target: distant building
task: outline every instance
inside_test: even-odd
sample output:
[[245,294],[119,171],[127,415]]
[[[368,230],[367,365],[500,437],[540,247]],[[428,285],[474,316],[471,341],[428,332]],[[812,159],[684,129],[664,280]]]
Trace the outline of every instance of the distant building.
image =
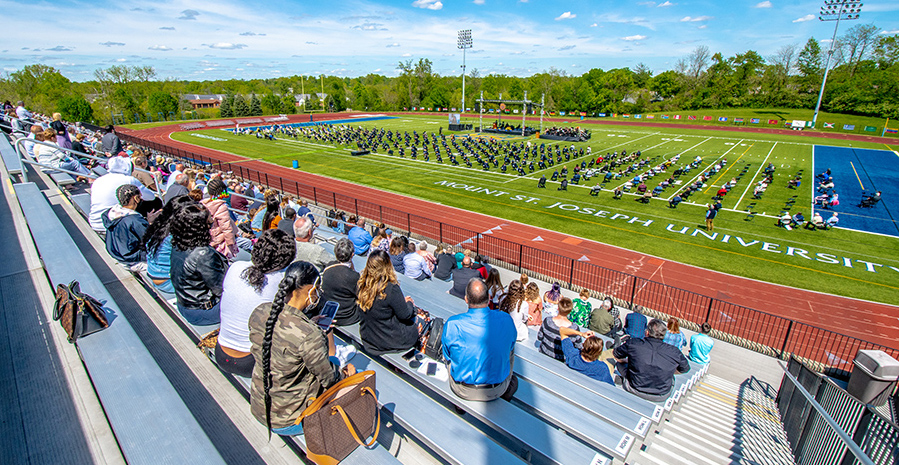
[[223,94],[186,94],[181,97],[190,103],[193,109],[212,108],[219,108],[223,99],[227,96]]
[[327,99],[328,94],[313,93],[315,94],[295,94],[294,97],[296,107],[301,107],[305,106],[314,108],[320,106],[320,102]]

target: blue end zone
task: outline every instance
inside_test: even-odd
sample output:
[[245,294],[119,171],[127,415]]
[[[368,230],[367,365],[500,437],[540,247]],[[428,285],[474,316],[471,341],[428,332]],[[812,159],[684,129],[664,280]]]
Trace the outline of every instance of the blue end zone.
[[[899,237],[899,210],[894,203],[899,204],[899,156],[891,151],[815,145],[814,151],[814,175],[822,173],[827,169],[831,170],[835,186],[835,192],[839,195],[840,205],[823,210],[819,207],[815,207],[825,220],[831,215],[826,210],[839,212],[839,227],[888,235]],[[861,208],[859,204],[863,196],[874,194],[877,190],[882,192],[882,200],[872,208]],[[817,194],[818,180],[812,178],[813,199]]]

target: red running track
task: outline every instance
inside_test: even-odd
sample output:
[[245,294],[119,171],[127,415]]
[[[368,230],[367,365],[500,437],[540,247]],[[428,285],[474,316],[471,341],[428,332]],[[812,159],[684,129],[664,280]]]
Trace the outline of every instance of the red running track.
[[[816,292],[764,282],[704,269],[533,226],[430,202],[272,164],[173,140],[169,134],[180,130],[178,124],[138,131],[121,130],[122,132],[225,162],[240,162],[241,166],[300,183],[312,185],[359,199],[376,199],[379,204],[458,227],[481,232],[492,229],[493,236],[577,260],[585,256],[591,263],[731,303],[838,332],[889,347],[897,347],[896,341],[899,336],[899,307]],[[346,118],[346,114],[316,115],[316,121]],[[289,122],[308,122],[305,116],[294,115]],[[770,345],[779,348],[777,338],[773,336]],[[671,309],[657,308],[674,314]],[[666,128],[674,125],[660,124]],[[543,241],[533,241],[539,236]],[[629,288],[625,297],[630,298]]]

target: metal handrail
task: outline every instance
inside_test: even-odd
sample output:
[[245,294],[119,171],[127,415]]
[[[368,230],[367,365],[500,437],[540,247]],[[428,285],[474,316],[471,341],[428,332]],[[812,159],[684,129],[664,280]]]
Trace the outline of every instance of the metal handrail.
[[[92,179],[96,179],[99,177],[95,174],[89,174],[87,175],[73,171],[67,170],[49,165],[26,159],[22,159],[22,162],[37,166],[43,167],[51,170],[65,173],[73,175],[79,177],[83,177]],[[28,180],[23,180],[26,182]]]
[[[15,146],[17,153],[22,160],[35,165],[48,166],[29,161],[25,155],[27,152],[24,148],[24,143],[29,142],[35,144],[39,144],[50,147],[85,158],[91,159],[103,162],[107,162],[109,158],[99,157],[63,147],[49,142],[30,139],[23,137],[15,140]],[[138,171],[150,174],[153,178],[157,189],[154,194],[161,198],[164,193],[160,186],[158,177],[153,172],[132,166],[132,171]],[[86,175],[79,173],[74,173],[79,176],[83,176],[96,179],[96,176]],[[27,175],[23,174],[23,181],[27,181]],[[66,171],[58,168],[48,167],[60,171]]]
[[844,444],[862,465],[876,465],[841,427],[836,422],[830,415],[814,398],[789,371],[786,365],[782,362],[778,362],[783,370],[786,377],[793,385],[796,391],[800,392],[810,404],[821,416],[831,429],[834,431]]

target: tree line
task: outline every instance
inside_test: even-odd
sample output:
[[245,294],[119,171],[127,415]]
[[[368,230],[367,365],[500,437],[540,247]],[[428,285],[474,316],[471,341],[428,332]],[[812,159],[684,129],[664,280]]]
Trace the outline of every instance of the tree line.
[[[728,57],[700,45],[669,70],[655,74],[643,63],[632,68],[592,69],[578,77],[554,68],[524,78],[494,73],[483,75],[476,68],[466,75],[465,108],[475,109],[477,97],[519,99],[526,97],[538,103],[543,97],[547,111],[581,111],[591,113],[635,113],[733,108],[814,108],[831,46],[828,80],[822,104],[823,111],[879,117],[899,118],[899,35],[878,34],[879,28],[872,24],[854,26],[832,44],[822,43],[811,36],[804,44],[788,44],[766,57],[751,49]],[[198,109],[199,117],[225,117],[296,113],[305,109],[297,106],[295,96],[308,88],[306,109],[326,110],[397,111],[419,107],[461,108],[462,104],[462,76],[442,76],[433,71],[433,63],[427,58],[398,62],[395,77],[373,74],[352,78],[333,76],[295,76],[265,79],[194,81],[159,79],[153,66],[116,66],[96,70],[88,82],[72,82],[51,66],[33,64],[0,77],[0,100],[25,100],[32,109],[47,113],[59,111],[66,119],[107,123],[117,114],[126,121],[143,121],[148,118],[180,119],[192,106],[181,97],[187,94],[227,94],[219,109]]]

